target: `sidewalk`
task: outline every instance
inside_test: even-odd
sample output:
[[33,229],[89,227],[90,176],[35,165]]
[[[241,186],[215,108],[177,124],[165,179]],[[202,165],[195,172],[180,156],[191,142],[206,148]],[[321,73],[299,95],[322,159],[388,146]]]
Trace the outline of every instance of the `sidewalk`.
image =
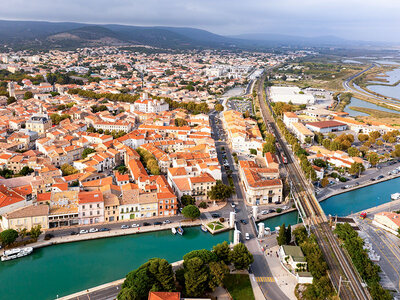
[[297,299],[294,293],[295,288],[297,284],[297,281],[293,274],[291,274],[285,270],[282,266],[280,261],[276,254],[279,249],[279,246],[275,246],[266,250],[264,254],[265,256],[274,278],[278,286],[286,296],[290,299],[296,300]]
[[[167,230],[171,230],[172,227],[176,227],[180,225],[183,227],[189,227],[198,226],[202,224],[202,220],[194,220],[196,221],[182,222],[175,222],[168,224],[162,225],[158,225],[144,226],[137,228],[119,229],[102,232],[90,233],[84,234],[80,234],[68,236],[55,237],[49,240],[48,241],[44,240],[44,234],[40,235],[38,242],[26,245],[35,248],[39,248],[53,245],[58,244],[74,242],[104,238],[114,237],[128,235],[144,233],[158,231]],[[3,250],[1,250],[1,254],[5,253],[3,248]]]

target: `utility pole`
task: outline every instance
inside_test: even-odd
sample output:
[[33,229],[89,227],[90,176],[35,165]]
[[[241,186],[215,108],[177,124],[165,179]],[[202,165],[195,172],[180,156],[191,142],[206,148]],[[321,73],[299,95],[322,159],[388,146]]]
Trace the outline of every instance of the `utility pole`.
[[338,298],[340,298],[341,283],[343,282],[344,283],[350,283],[350,281],[348,281],[342,280],[342,276],[340,276],[339,284],[338,291]]

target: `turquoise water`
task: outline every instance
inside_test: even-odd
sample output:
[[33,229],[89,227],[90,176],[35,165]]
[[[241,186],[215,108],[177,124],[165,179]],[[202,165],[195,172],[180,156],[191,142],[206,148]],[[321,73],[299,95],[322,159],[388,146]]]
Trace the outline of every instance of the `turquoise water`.
[[199,227],[194,228],[187,228],[183,236],[174,236],[169,230],[160,232],[142,234],[57,245],[35,250],[32,255],[12,261],[0,263],[0,299],[55,299],[57,295],[61,297],[75,292],[99,285],[125,277],[126,274],[151,258],[156,257],[164,258],[171,262],[181,260],[183,255],[195,249],[211,249],[213,245],[233,239],[231,231],[212,236],[201,231]]
[[[394,86],[371,85],[370,85],[368,85],[368,89],[375,92],[380,94],[383,95],[400,99],[400,85]],[[390,71],[385,74],[389,76],[387,77],[383,77],[389,82],[387,83],[392,84],[400,80],[400,69],[395,69],[392,71]]]
[[368,116],[368,114],[361,112],[353,110],[350,108],[351,106],[358,107],[362,107],[379,110],[382,111],[394,113],[398,113],[400,116],[400,112],[383,107],[377,105],[372,103],[361,100],[357,98],[352,97],[351,100],[350,104],[345,107],[344,112],[348,112],[350,116]]
[[394,179],[348,192],[331,197],[321,203],[321,206],[326,214],[344,216],[386,203],[391,201],[390,199],[390,195],[397,192],[400,192],[400,177],[395,179]]
[[[169,230],[160,232],[146,233],[142,234],[57,245],[35,250],[33,254],[27,257],[12,261],[0,263],[0,299],[54,299],[57,295],[62,296],[122,278],[129,272],[153,257],[161,257],[166,259],[170,262],[180,260],[184,254],[192,250],[205,248],[210,249],[215,245],[224,241],[232,241],[232,231],[223,233],[213,236],[202,232],[199,227],[194,228],[186,228],[184,236],[173,236]],[[344,216],[382,204],[390,201],[390,194],[400,191],[400,178],[384,182],[335,196],[320,203],[326,214]],[[283,223],[292,225],[297,223],[297,212],[290,212],[264,221],[265,225],[272,230]]]
[[299,223],[298,220],[298,212],[296,211],[292,211],[292,212],[276,216],[276,217],[271,218],[264,221],[265,227],[269,227],[272,231],[274,231],[276,226],[281,226],[284,222],[286,226],[290,224],[291,225],[293,225]]

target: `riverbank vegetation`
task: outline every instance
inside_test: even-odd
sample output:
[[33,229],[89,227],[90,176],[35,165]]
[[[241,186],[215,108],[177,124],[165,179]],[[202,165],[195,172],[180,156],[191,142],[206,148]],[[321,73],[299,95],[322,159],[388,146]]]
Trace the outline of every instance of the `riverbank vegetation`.
[[359,274],[364,281],[368,286],[369,291],[373,299],[386,300],[392,299],[391,294],[380,285],[380,281],[379,272],[381,271],[380,267],[372,262],[368,255],[367,250],[363,249],[364,243],[361,237],[358,236],[357,232],[353,229],[349,223],[343,224],[337,224],[334,232],[342,242],[342,246],[346,249],[348,254],[351,258],[353,263]]
[[[172,265],[168,263],[165,259],[155,258],[151,259],[140,267],[128,273],[118,296],[118,300],[143,300],[148,299],[148,295],[150,291],[179,292],[185,297],[202,297],[210,295],[218,286],[226,286],[234,298],[240,300],[254,299],[250,283],[245,277],[250,278],[245,273],[238,277],[235,273],[231,275],[229,265],[233,265],[234,269],[241,270],[247,269],[253,261],[253,257],[244,244],[239,243],[231,249],[226,241],[213,247],[212,251],[204,249],[192,251],[183,256],[183,263],[177,269],[173,270]],[[231,284],[236,282],[235,287]]]
[[296,286],[295,292],[299,299],[303,300],[328,299],[332,298],[335,294],[335,292],[328,276],[328,267],[324,259],[323,254],[317,243],[316,238],[314,234],[308,235],[304,226],[296,228],[293,232],[296,244],[300,247],[307,261],[307,267],[313,278],[313,283],[305,286],[305,288],[300,289],[299,285]]

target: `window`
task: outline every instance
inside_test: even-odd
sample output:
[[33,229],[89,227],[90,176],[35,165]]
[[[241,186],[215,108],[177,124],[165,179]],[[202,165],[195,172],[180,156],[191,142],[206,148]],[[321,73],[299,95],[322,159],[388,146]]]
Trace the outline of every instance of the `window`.
[[100,206],[100,204],[97,204],[97,208],[101,207]]
[[101,214],[100,213],[99,209],[98,211],[97,209],[97,215]]
[[85,209],[85,205],[83,205],[82,208]]
[[92,216],[93,212],[91,210],[90,212],[90,216]]
[[82,216],[85,216],[85,212],[84,213],[83,211]]
[[89,207],[91,210],[92,206],[91,203]]

